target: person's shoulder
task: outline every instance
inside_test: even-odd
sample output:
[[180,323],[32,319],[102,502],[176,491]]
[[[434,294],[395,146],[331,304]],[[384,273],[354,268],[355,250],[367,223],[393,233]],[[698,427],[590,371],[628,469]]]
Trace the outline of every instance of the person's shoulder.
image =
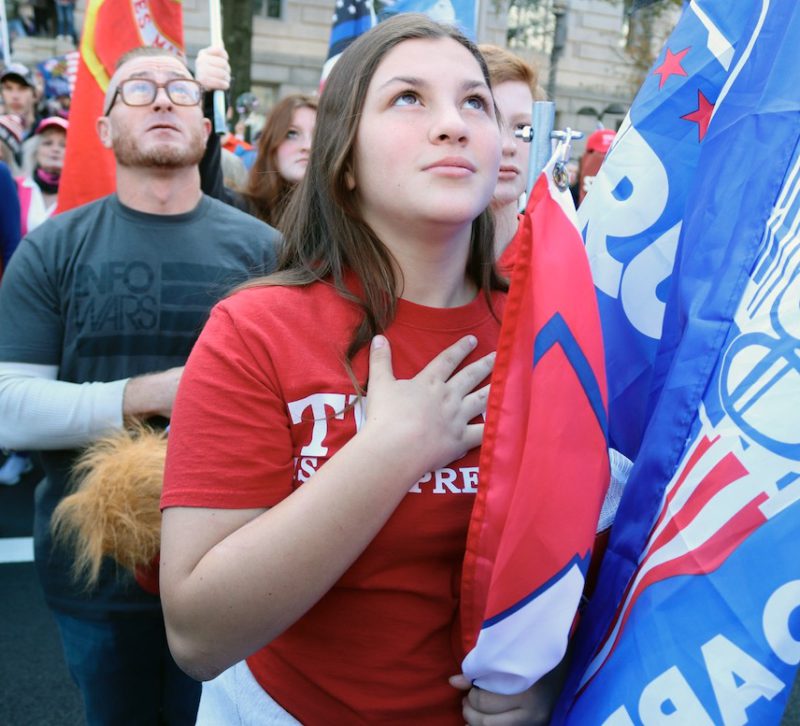
[[240,234],[256,235],[260,237],[265,237],[276,243],[281,236],[277,230],[256,217],[220,200],[206,196],[205,199],[208,206],[208,214],[230,226],[233,232]]
[[229,307],[239,309],[247,309],[253,307],[262,307],[264,303],[269,303],[271,307],[288,308],[295,308],[299,305],[332,304],[336,305],[336,300],[340,300],[345,303],[333,286],[324,282],[315,282],[308,284],[280,284],[278,276],[271,276],[276,283],[268,282],[261,284],[251,281],[248,286],[238,290],[223,301]]
[[308,331],[309,324],[315,321],[317,325],[333,326],[337,320],[352,317],[354,305],[342,297],[333,286],[324,282],[314,282],[306,285],[260,284],[251,282],[248,286],[237,291],[216,305],[236,321],[250,321],[255,325],[293,329],[298,327]]
[[93,224],[97,216],[109,210],[113,199],[113,195],[108,195],[71,209],[64,211],[59,211],[40,226],[47,224],[66,227],[84,223],[89,224]]

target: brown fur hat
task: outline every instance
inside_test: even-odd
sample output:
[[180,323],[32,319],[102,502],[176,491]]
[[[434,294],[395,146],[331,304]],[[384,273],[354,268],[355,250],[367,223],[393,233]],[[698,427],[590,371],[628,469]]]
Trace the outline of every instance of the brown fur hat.
[[75,492],[64,498],[55,509],[51,525],[55,543],[72,547],[74,554],[73,574],[77,582],[83,581],[88,589],[96,585],[103,558],[108,555],[133,572],[147,568],[159,553],[161,519],[160,500],[166,451],[166,432],[153,430],[142,423],[97,440],[87,448],[73,467],[73,478],[77,485]]

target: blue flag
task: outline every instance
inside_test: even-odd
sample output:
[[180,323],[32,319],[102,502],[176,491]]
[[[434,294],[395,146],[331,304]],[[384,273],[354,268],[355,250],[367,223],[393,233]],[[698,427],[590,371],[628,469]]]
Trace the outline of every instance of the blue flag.
[[336,0],[329,46],[328,56],[323,67],[322,78],[323,84],[340,54],[360,35],[366,32],[380,21],[401,13],[424,13],[437,22],[456,26],[466,35],[474,41],[476,37],[477,17],[477,0],[388,0],[381,5],[380,15],[376,15],[373,0]]
[[441,23],[457,26],[465,35],[474,41],[476,40],[477,18],[476,14],[477,4],[476,0],[395,0],[384,3],[380,16],[381,21],[396,14],[413,12],[426,14],[434,20]]
[[323,84],[340,54],[358,37],[369,30],[378,22],[374,9],[373,0],[335,0],[334,12],[332,18],[332,25],[327,58],[323,66],[322,79]]
[[[654,346],[641,445],[617,515],[595,595],[579,627],[572,673],[564,692],[557,721],[572,724],[778,724],[800,661],[800,561],[795,550],[800,523],[800,162],[800,9],[794,0],[759,0],[750,4],[710,0],[689,5],[681,24],[700,11],[709,22],[747,6],[739,34],[720,32],[731,48],[727,77],[718,88],[692,173],[685,180],[685,202],[669,292],[664,292],[663,328]],[[686,114],[677,101],[664,107],[675,122]],[[670,176],[670,198],[677,183]]]
[[649,404],[656,357],[686,203],[713,110],[723,86],[734,71],[734,50],[749,39],[755,20],[750,2],[691,1],[647,78],[578,212],[597,289],[606,348],[609,392],[610,444],[630,459],[635,458],[652,408]]

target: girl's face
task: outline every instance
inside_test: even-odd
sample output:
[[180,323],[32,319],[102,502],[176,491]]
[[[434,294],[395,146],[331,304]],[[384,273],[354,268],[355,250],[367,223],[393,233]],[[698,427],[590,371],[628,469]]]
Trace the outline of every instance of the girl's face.
[[500,169],[491,206],[498,208],[517,203],[526,186],[529,164],[530,144],[515,136],[515,131],[532,123],[532,110],[533,98],[529,86],[521,81],[507,81],[496,85],[493,89],[496,104],[500,112],[503,138]]
[[66,134],[61,128],[48,128],[41,133],[36,155],[36,164],[45,171],[54,172],[60,172],[63,166],[65,146],[66,144]]
[[379,64],[368,87],[355,140],[350,185],[356,192],[362,217],[377,232],[388,224],[402,229],[419,222],[459,225],[470,224],[488,205],[497,180],[500,157],[500,135],[491,94],[478,63],[467,49],[451,38],[407,40],[394,47]]
[[313,132],[316,120],[316,111],[308,107],[299,107],[294,111],[291,124],[285,138],[277,148],[275,154],[277,169],[282,178],[290,184],[296,184],[302,179],[305,173],[309,157]]

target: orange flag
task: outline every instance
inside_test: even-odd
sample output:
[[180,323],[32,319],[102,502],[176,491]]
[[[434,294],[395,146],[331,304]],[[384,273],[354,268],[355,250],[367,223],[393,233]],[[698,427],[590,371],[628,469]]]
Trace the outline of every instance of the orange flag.
[[182,56],[184,49],[182,15],[182,6],[179,0],[89,0],[84,23],[77,80],[72,101],[64,167],[59,185],[58,210],[65,211],[113,192],[115,188],[115,164],[113,154],[101,145],[96,132],[96,121],[103,111],[103,100],[118,59],[125,53],[139,46],[161,46]]

